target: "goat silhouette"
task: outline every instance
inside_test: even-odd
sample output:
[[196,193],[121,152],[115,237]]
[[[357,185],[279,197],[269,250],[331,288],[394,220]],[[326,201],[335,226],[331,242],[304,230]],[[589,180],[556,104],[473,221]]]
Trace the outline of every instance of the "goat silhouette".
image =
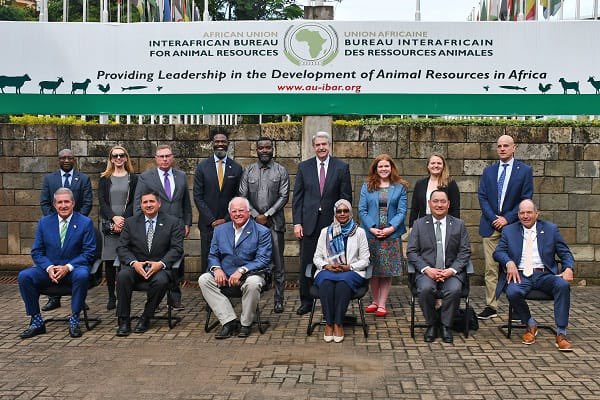
[[80,90],[84,93],[82,94],[86,94],[87,88],[91,81],[88,77],[84,82],[72,82],[72,87],[71,94],[76,94],[74,93],[78,90]]
[[28,74],[26,74],[22,76],[6,76],[0,75],[0,89],[3,94],[5,93],[4,90],[5,87],[15,87],[15,94],[21,94],[21,88],[26,81],[32,81]]
[[588,82],[595,88],[595,94],[599,94],[600,92],[600,81],[596,81],[593,76],[590,76],[587,81]]
[[43,81],[39,82],[40,90],[40,94],[44,94],[44,90],[52,90],[52,94],[56,94],[57,89],[60,85],[64,81],[62,77],[58,77],[58,81]]
[[559,81],[560,82],[563,89],[563,93],[566,94],[568,90],[574,90],[576,94],[580,94],[579,87],[579,81],[575,82],[571,82],[567,81],[566,82],[564,78],[560,78]]

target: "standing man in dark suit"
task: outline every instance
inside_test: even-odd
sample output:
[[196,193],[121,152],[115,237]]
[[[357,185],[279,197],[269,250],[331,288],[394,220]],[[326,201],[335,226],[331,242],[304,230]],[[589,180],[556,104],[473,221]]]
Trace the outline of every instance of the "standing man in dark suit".
[[31,316],[30,326],[19,336],[23,339],[46,333],[46,328],[39,308],[39,297],[41,289],[52,285],[69,284],[72,288],[72,295],[71,304],[72,314],[69,320],[69,333],[72,338],[80,337],[82,333],[79,324],[79,315],[85,303],[89,281],[89,270],[96,256],[96,237],[92,221],[87,217],[74,211],[75,204],[72,191],[67,188],[59,188],[54,195],[53,208],[58,213],[45,216],[39,221],[31,254],[35,265],[20,272],[18,277],[19,287],[26,309],[27,315]]
[[500,161],[485,168],[481,177],[478,192],[479,201],[482,214],[480,220],[479,232],[482,238],[485,262],[486,308],[478,315],[478,319],[489,319],[497,316],[497,300],[495,293],[498,280],[498,266],[493,257],[493,253],[500,239],[502,229],[507,225],[516,222],[519,203],[525,199],[531,199],[533,195],[533,173],[531,167],[513,157],[516,150],[516,146],[512,137],[508,135],[502,135],[497,142],[497,151]]
[[418,290],[419,303],[428,325],[424,338],[425,342],[433,342],[436,337],[436,317],[434,293],[438,290],[442,292],[441,322],[441,338],[446,343],[453,343],[453,337],[451,328],[454,314],[459,305],[463,285],[467,278],[466,273],[466,268],[469,262],[471,253],[469,236],[463,221],[448,214],[450,205],[447,192],[439,189],[431,193],[429,204],[432,213],[415,221],[409,239],[407,249],[407,257],[417,272],[416,283]]
[[[75,207],[74,211],[78,212],[87,217],[92,210],[93,197],[92,188],[89,177],[85,174],[73,169],[76,163],[76,159],[73,153],[70,149],[63,149],[58,154],[59,170],[45,176],[43,182],[42,190],[40,196],[40,205],[44,216],[58,213],[53,206],[53,197],[55,193],[59,188],[64,187],[69,188],[73,194]],[[60,307],[60,296],[48,297],[48,303],[42,307],[42,311],[49,311]]]
[[[532,290],[540,290],[554,297],[554,315],[557,328],[556,345],[559,350],[568,352],[572,351],[572,347],[566,336],[570,306],[570,283],[573,279],[574,257],[555,224],[538,219],[539,213],[532,200],[523,200],[520,204],[518,214],[519,221],[504,228],[500,241],[494,253],[494,258],[500,263],[502,270],[496,293],[497,298],[505,290],[509,301],[527,329],[523,337],[523,344],[530,345],[535,343],[538,329],[525,299],[526,295]],[[560,258],[562,265],[562,274],[559,271],[555,256]]]
[[229,218],[227,207],[230,200],[238,195],[239,183],[243,170],[241,166],[227,155],[229,142],[227,129],[217,127],[210,131],[210,136],[214,154],[198,164],[195,172],[193,189],[194,201],[199,212],[198,226],[201,234],[201,267],[203,272],[208,272],[208,256],[214,228],[226,222]]
[[250,205],[250,211],[256,222],[270,228],[272,237],[273,257],[273,271],[275,287],[274,302],[274,313],[283,313],[285,279],[284,256],[284,243],[285,221],[284,208],[288,201],[289,195],[289,176],[286,168],[273,160],[273,142],[270,138],[260,137],[256,142],[256,149],[259,160],[245,169],[240,182],[239,192],[240,196],[247,198]]
[[118,297],[117,312],[119,320],[117,336],[127,336],[131,333],[130,322],[130,306],[133,287],[138,282],[148,281],[150,285],[143,314],[139,319],[134,331],[136,333],[142,333],[148,330],[150,321],[167,290],[170,282],[174,278],[170,274],[173,264],[183,256],[183,228],[179,219],[161,211],[161,203],[159,193],[150,190],[140,193],[140,202],[142,213],[131,217],[127,218],[120,239],[120,244],[117,251],[122,268],[117,277],[117,285]]
[[[158,168],[153,168],[143,173],[139,176],[136,188],[134,204],[135,206],[135,214],[139,215],[141,212],[141,194],[150,190],[158,193],[161,206],[162,213],[168,214],[176,218],[180,221],[183,231],[184,238],[188,238],[192,221],[192,212],[186,175],[183,171],[173,168],[174,156],[170,145],[160,145],[156,147],[155,160]],[[184,265],[182,261],[176,277],[177,284],[172,293],[173,299],[168,299],[174,310],[180,310],[184,308],[181,302],[181,291],[179,287],[179,282],[183,279],[184,271]]]
[[312,143],[316,156],[300,163],[296,174],[292,205],[294,229],[294,235],[300,242],[300,263],[299,284],[301,304],[296,313],[300,316],[311,311],[312,305],[312,299],[309,293],[310,284],[309,280],[305,275],[305,269],[307,265],[312,263],[319,235],[322,229],[332,223],[334,216],[334,203],[341,199],[345,199],[352,203],[352,189],[350,172],[348,164],[330,155],[331,137],[327,132],[317,132],[312,139]]

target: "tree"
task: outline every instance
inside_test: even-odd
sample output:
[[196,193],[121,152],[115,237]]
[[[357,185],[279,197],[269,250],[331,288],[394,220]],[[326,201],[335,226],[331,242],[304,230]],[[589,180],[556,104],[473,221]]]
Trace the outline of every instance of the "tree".
[[[211,0],[209,4],[209,9],[214,20],[269,20],[295,19],[303,17],[303,9],[293,0]],[[200,2],[202,7],[204,2]]]
[[35,9],[28,7],[22,7],[15,5],[11,2],[8,2],[4,5],[0,5],[0,20],[9,21],[34,21],[38,19]]

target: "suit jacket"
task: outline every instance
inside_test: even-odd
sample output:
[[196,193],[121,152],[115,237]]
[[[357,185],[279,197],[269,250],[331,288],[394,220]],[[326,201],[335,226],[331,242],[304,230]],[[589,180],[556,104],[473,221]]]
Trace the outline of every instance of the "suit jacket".
[[[348,237],[346,245],[346,263],[351,266],[351,271],[355,272],[363,278],[366,278],[366,271],[369,265],[370,259],[370,255],[367,237],[364,229],[359,227],[353,236]],[[313,263],[317,269],[315,276],[321,271],[325,265],[330,264],[327,254],[327,226],[321,230],[316,249],[313,259]]]
[[343,198],[352,203],[352,189],[350,172],[348,164],[334,157],[330,157],[323,193],[321,196],[317,169],[317,157],[300,162],[296,176],[292,203],[293,223],[302,225],[305,236],[317,235],[317,223],[320,211],[324,220],[332,222],[334,215],[334,203]]
[[[112,183],[110,177],[101,177],[99,181],[98,192],[100,211],[100,216],[106,220],[111,220],[116,215],[112,210],[110,202],[110,191]],[[124,211],[120,216],[127,218],[133,215],[133,206],[135,199],[135,194],[138,177],[136,174],[131,173],[129,176],[129,193]]]
[[35,266],[40,268],[45,271],[50,265],[63,265],[70,264],[75,268],[90,268],[96,257],[96,237],[92,220],[78,212],[74,212],[68,226],[63,246],[60,245],[60,240],[58,216],[55,213],[41,218],[36,229],[35,240],[31,251],[31,255]]
[[182,225],[191,226],[192,222],[192,212],[186,176],[184,172],[173,168],[172,171],[175,183],[175,189],[172,195],[172,200],[168,199],[162,183],[163,179],[159,176],[157,168],[153,168],[143,173],[139,176],[135,192],[134,209],[134,215],[142,214],[140,202],[142,193],[148,189],[154,190],[159,194],[161,205],[161,212],[168,214],[177,218],[181,221]]
[[172,265],[183,256],[183,227],[180,220],[162,211],[162,206],[158,214],[151,249],[149,252],[148,249],[146,235],[146,218],[144,214],[135,215],[126,219],[125,225],[120,237],[120,241],[117,251],[118,256],[122,265],[128,265],[133,261],[161,261],[165,264],[167,269],[171,269]]
[[[421,270],[427,266],[435,267],[437,249],[433,219],[430,214],[415,221],[409,237],[407,249],[407,257],[410,263],[415,266],[416,273],[421,273]],[[466,268],[469,262],[471,253],[469,236],[467,230],[463,221],[447,214],[446,219],[447,224],[446,228],[445,247],[445,268],[454,268],[457,272],[456,276],[464,283],[466,278]]]
[[[411,211],[409,219],[409,227],[412,227],[416,220],[426,215],[426,206],[427,200],[426,198],[429,176],[416,182],[412,196],[411,207]],[[450,215],[456,218],[460,218],[460,192],[457,184],[455,180],[451,180],[446,189],[450,203],[449,214]]]
[[498,191],[497,184],[500,162],[497,162],[485,168],[481,177],[478,191],[478,195],[480,206],[482,213],[480,220],[479,232],[482,237],[488,237],[492,235],[494,231],[492,223],[496,218],[496,216],[503,216],[511,224],[517,221],[518,208],[520,201],[533,198],[533,175],[532,168],[526,164],[520,161],[515,159],[503,204],[502,210],[499,210],[498,203]]
[[[73,193],[75,204],[74,210],[86,216],[91,212],[93,200],[92,188],[89,177],[85,174],[74,169],[69,172],[73,175],[70,178],[70,188]],[[40,205],[44,216],[57,213],[53,206],[53,198],[54,194],[59,188],[63,187],[62,175],[60,170],[44,176],[42,189],[40,197]]]
[[220,266],[228,277],[232,275],[240,267],[244,267],[251,271],[267,268],[270,264],[272,254],[271,233],[269,229],[257,223],[251,217],[237,243],[234,246],[235,233],[232,221],[215,227],[208,258],[208,264],[209,268],[213,266]]
[[[389,226],[393,226],[395,230],[389,238],[398,238],[407,231],[404,223],[407,210],[407,197],[406,188],[400,184],[390,185],[388,193],[387,212],[387,220]],[[369,192],[365,182],[361,189],[358,209],[362,227],[365,231],[368,238],[374,238],[376,237],[368,230],[373,227],[379,227],[380,210],[379,207],[379,191]]]
[[[557,225],[547,221],[537,220],[536,224],[537,240],[537,245],[543,265],[554,274],[558,274],[559,270],[555,257],[559,256],[563,268],[573,268],[574,264],[574,259],[570,250],[559,231]],[[524,232],[523,225],[519,222],[506,226],[502,231],[502,235],[498,245],[493,253],[494,259],[500,263],[500,274],[496,292],[497,298],[503,292],[507,283],[506,270],[506,265],[509,261],[513,261],[518,267],[521,260],[523,250],[524,238],[523,239]]]
[[225,219],[229,221],[228,204],[231,199],[238,195],[239,184],[241,176],[243,172],[241,165],[234,161],[231,157],[227,157],[224,169],[224,177],[222,190],[219,189],[217,173],[213,155],[212,155],[198,164],[195,172],[193,194],[194,192],[194,201],[199,212],[199,217],[198,226],[201,232],[211,232],[213,228],[211,225],[216,219]]

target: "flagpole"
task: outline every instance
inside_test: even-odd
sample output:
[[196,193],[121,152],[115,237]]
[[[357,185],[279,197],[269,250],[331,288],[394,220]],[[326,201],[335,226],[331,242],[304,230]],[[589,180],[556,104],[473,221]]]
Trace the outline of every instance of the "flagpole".
[[593,7],[593,18],[594,20],[598,19],[598,0],[594,0]]
[[83,10],[82,11],[82,20],[83,22],[87,22],[87,0],[83,0],[82,5]]
[[205,0],[204,3],[203,21],[210,21],[210,16],[208,8],[208,0]]
[[564,6],[564,0],[561,0],[560,5],[559,16],[559,20],[563,20],[564,12],[563,14]]
[[577,20],[581,19],[580,18],[580,0],[576,0],[575,18]]
[[103,23],[107,23],[109,19],[108,8],[108,1],[110,0],[102,0],[103,4],[102,15],[102,21]]
[[131,15],[130,8],[130,4],[131,0],[125,0],[127,1],[126,10],[127,15],[126,16],[127,23],[130,23]]
[[117,0],[117,23],[121,23],[121,0]]
[[68,0],[63,0],[63,22],[68,22]]
[[520,9],[517,18],[518,21],[524,21],[525,17],[524,12],[525,4],[525,0],[519,0],[520,4]]
[[420,0],[416,0],[416,6],[415,17],[415,21],[421,21],[421,15],[420,4]]

